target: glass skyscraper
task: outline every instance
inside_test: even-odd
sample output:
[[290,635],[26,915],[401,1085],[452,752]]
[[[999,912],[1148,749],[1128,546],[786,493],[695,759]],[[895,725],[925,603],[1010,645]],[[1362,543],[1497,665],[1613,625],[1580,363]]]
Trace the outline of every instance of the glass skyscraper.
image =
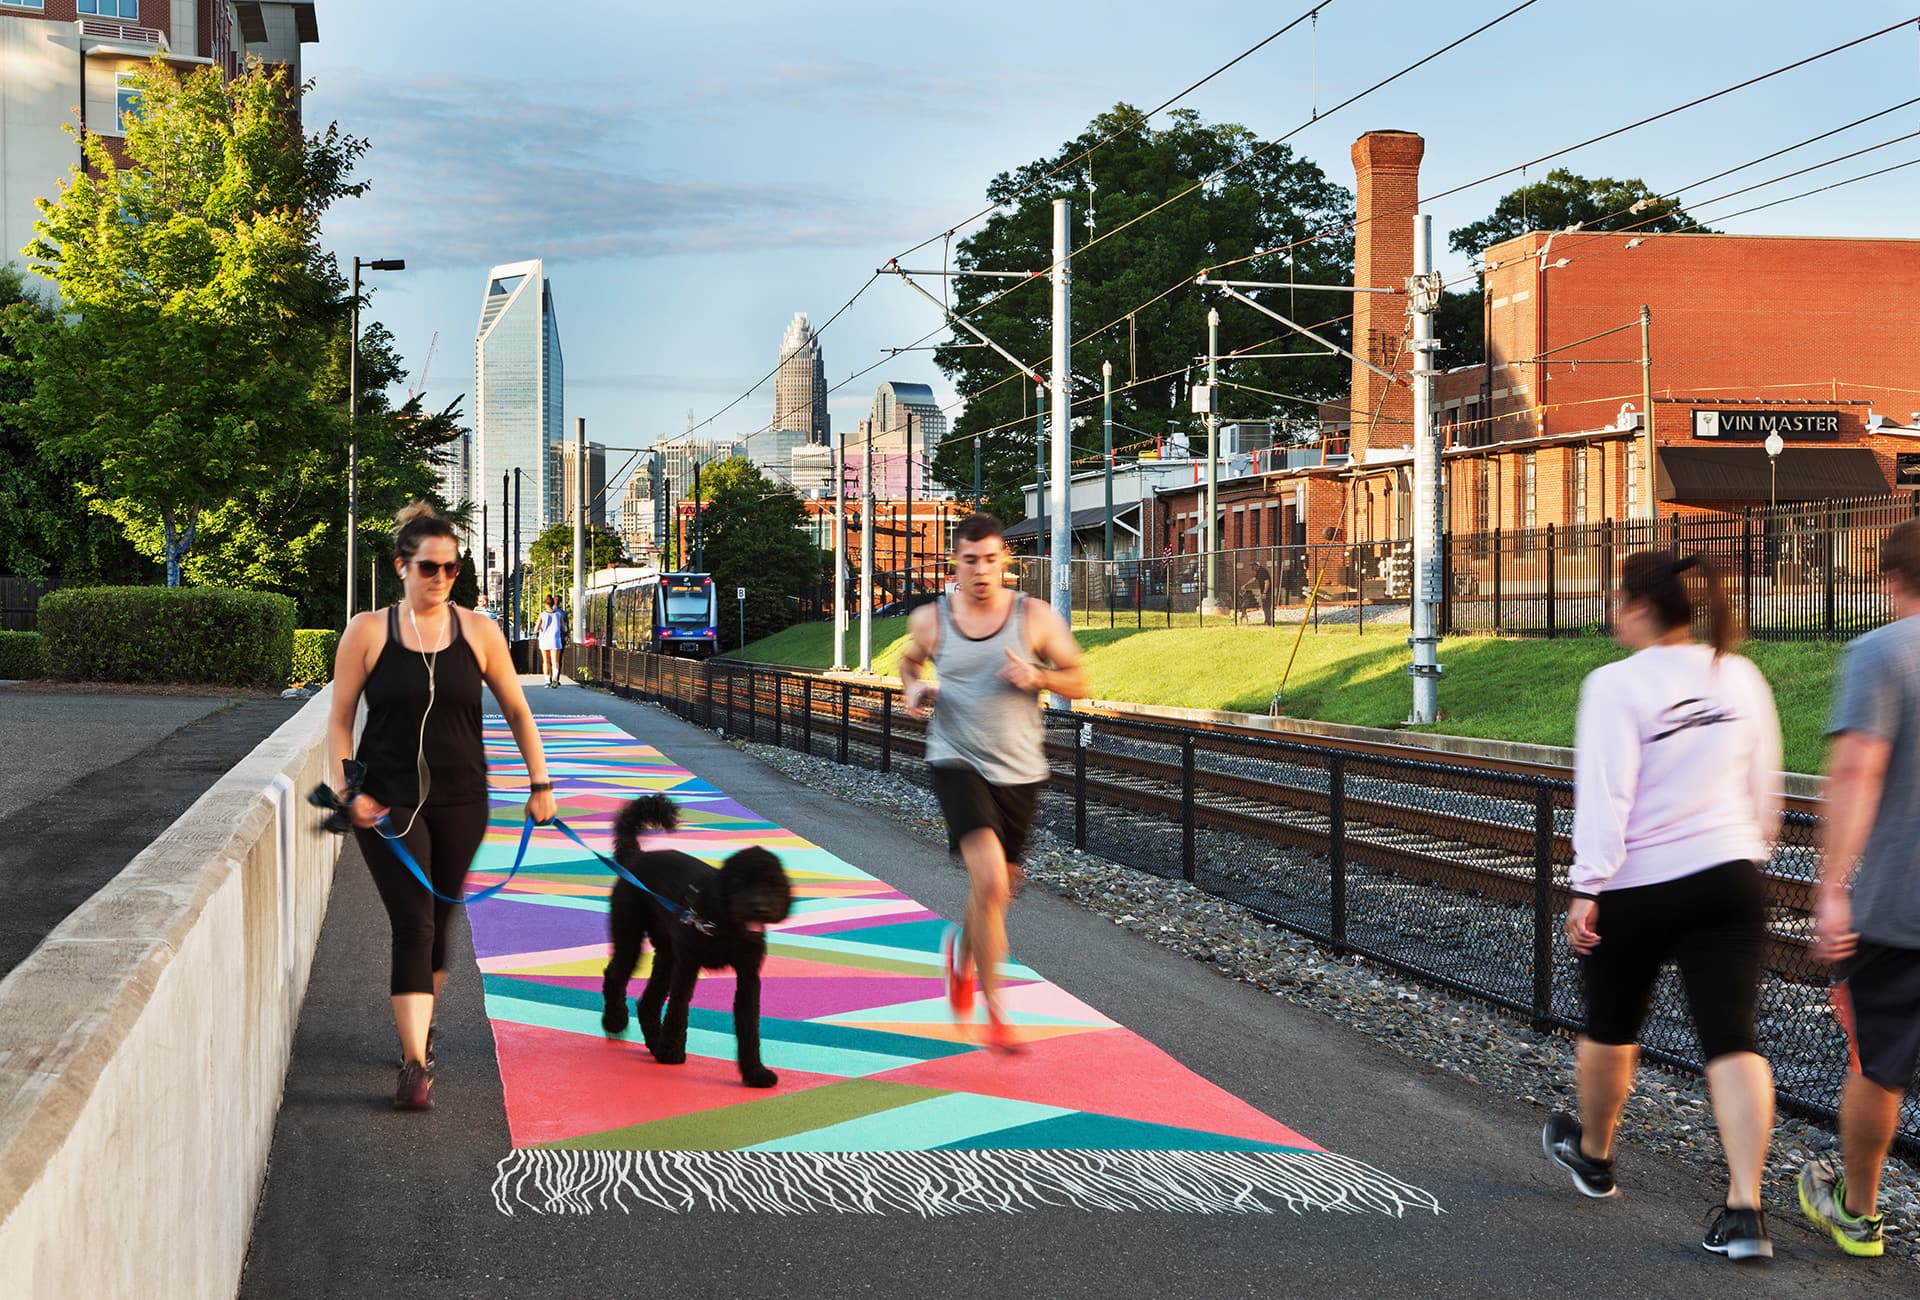
[[[543,263],[538,259],[494,267],[489,275],[476,335],[476,449],[473,458],[473,496],[494,503],[500,502],[502,476],[521,471],[521,550],[529,549],[541,529],[563,516],[563,484],[556,447],[564,441],[564,368],[551,287],[543,273]],[[510,531],[511,517],[502,521]]]

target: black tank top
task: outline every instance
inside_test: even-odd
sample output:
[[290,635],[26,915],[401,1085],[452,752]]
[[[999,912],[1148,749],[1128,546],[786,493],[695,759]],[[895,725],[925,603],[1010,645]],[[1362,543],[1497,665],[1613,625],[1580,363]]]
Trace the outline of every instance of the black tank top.
[[[368,712],[357,756],[368,768],[364,788],[367,795],[395,810],[409,810],[421,801],[416,760],[422,749],[429,778],[424,804],[431,807],[482,802],[488,797],[482,730],[482,678],[477,661],[463,634],[459,612],[450,606],[451,637],[446,649],[424,656],[401,643],[399,605],[389,607],[387,641],[362,689]],[[429,714],[429,660],[433,660],[433,705]]]

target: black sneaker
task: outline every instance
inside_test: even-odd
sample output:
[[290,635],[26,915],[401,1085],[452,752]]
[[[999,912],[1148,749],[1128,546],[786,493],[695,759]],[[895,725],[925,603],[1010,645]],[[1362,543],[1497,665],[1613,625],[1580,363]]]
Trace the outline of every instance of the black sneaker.
[[393,1104],[396,1109],[403,1110],[423,1111],[432,1109],[431,1091],[433,1079],[431,1071],[422,1064],[415,1062],[406,1062],[399,1072]]
[[1722,1206],[1712,1212],[1702,1243],[1705,1249],[1735,1260],[1772,1259],[1773,1247],[1766,1228],[1764,1212],[1757,1209],[1739,1209]]
[[1577,1189],[1586,1196],[1597,1199],[1611,1198],[1618,1194],[1613,1171],[1615,1162],[1587,1157],[1580,1150],[1582,1128],[1578,1120],[1566,1112],[1552,1112],[1542,1131],[1542,1147],[1552,1162],[1569,1173]]

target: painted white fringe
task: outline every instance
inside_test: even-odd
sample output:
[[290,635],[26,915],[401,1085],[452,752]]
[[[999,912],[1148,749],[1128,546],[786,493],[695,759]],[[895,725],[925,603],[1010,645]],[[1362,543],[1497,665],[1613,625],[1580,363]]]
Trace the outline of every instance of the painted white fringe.
[[1401,1216],[1412,1210],[1442,1212],[1435,1197],[1360,1162],[1333,1153],[1051,1150],[997,1150],[870,1152],[629,1151],[521,1149],[500,1161],[493,1196],[500,1211],[512,1216],[518,1207],[545,1214],[576,1214],[649,1207],[676,1213],[696,1211],[947,1215],[1060,1206],[1089,1210],[1236,1213],[1319,1210]]

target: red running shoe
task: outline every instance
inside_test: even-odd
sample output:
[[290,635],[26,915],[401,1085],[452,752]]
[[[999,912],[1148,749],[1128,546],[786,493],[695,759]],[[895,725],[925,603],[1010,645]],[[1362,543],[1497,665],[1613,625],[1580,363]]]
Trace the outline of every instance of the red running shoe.
[[1012,1033],[1009,1025],[1002,1017],[998,1008],[992,1001],[986,1001],[988,1028],[985,1042],[991,1051],[1008,1055],[1019,1054],[1024,1050],[1023,1045]]
[[956,1018],[970,1017],[973,1011],[975,988],[973,974],[964,968],[961,960],[959,942],[962,932],[959,926],[949,928],[943,942],[943,960],[948,1000]]

